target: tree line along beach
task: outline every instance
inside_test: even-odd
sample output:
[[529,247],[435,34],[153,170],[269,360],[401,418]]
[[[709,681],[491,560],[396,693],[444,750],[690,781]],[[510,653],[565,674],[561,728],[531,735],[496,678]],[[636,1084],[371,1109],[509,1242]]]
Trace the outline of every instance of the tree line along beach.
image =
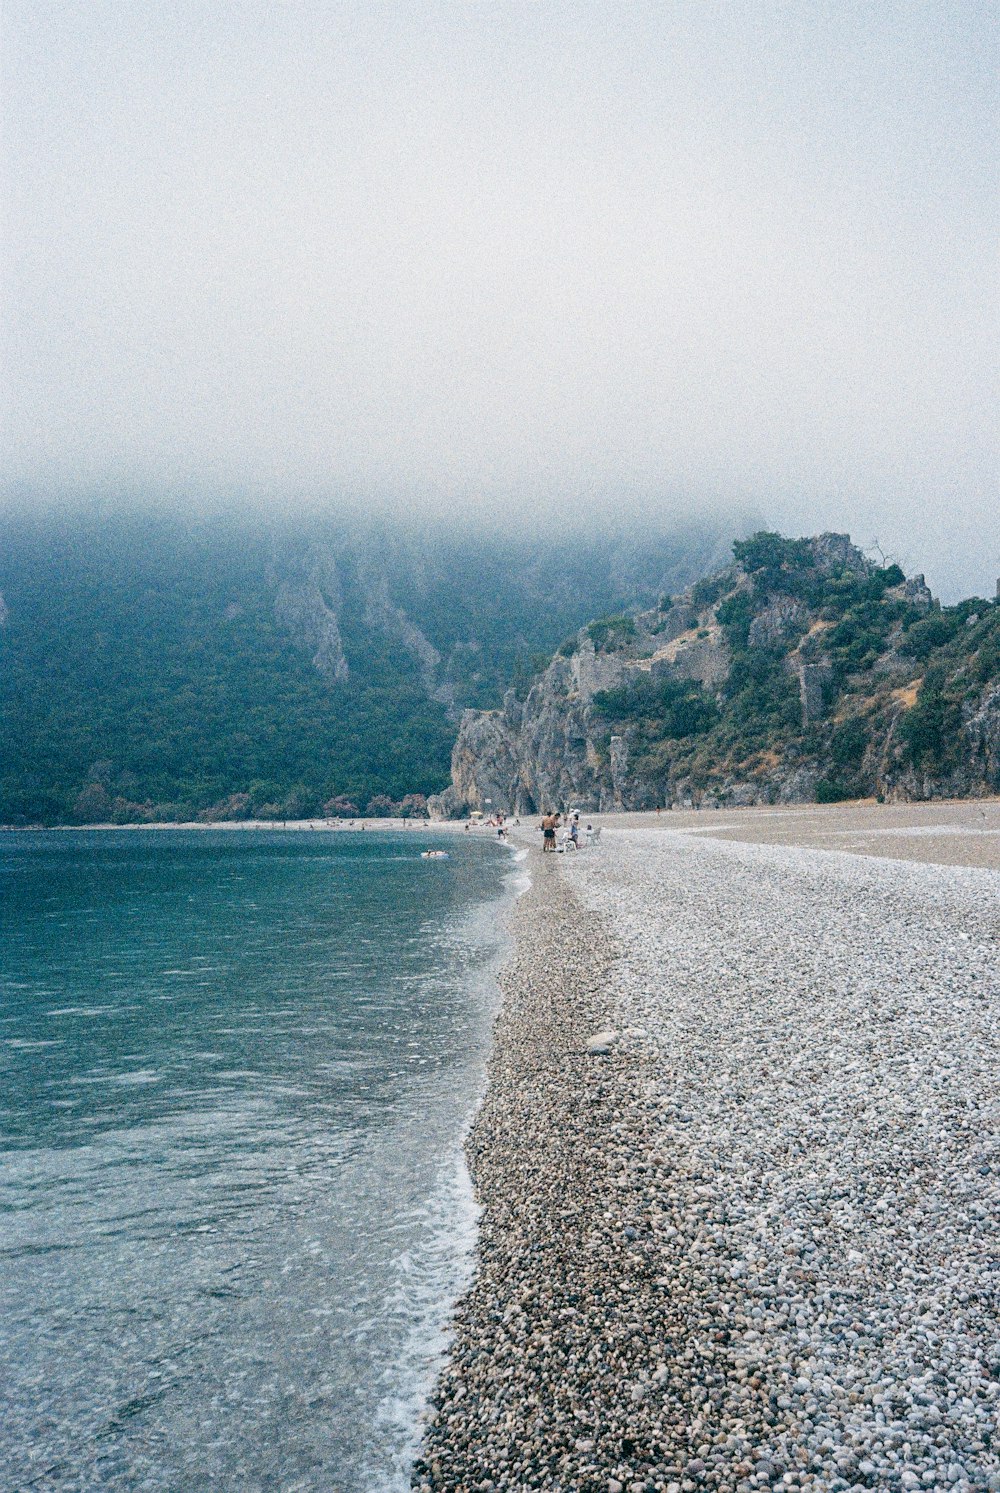
[[[412,1485],[421,1490],[581,1489],[585,1493],[748,1493],[757,1489],[955,1489],[961,1493],[1000,1488],[996,1416],[1000,1359],[996,1290],[1000,1156],[997,1143],[1000,890],[1000,802],[611,816],[596,848],[545,859],[532,843],[532,886],[515,911],[516,954],[505,970],[487,1092],[466,1147],[482,1210],[475,1281],[457,1308],[451,1352],[437,1388]],[[616,1035],[603,1055],[588,1051],[587,1038],[609,1027]]]

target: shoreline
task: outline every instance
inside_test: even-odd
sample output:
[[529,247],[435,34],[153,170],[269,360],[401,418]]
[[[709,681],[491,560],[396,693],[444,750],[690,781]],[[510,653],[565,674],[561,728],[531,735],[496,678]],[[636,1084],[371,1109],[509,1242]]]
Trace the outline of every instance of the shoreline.
[[[587,820],[609,831],[644,829],[750,843],[792,846],[886,858],[1000,870],[1000,797],[988,797],[877,804],[875,800],[857,800],[831,805],[802,804],[702,810],[624,811],[585,814]],[[21,833],[197,830],[353,833],[368,831],[467,833],[497,837],[486,823],[470,825],[468,819],[360,818],[353,820],[327,819],[185,822],[35,826],[0,825],[0,832]],[[526,815],[519,829],[510,821],[509,833],[521,843],[534,843],[533,829],[539,815]]]
[[[1000,997],[995,951],[1000,929],[1000,883],[990,869],[960,869],[924,864],[791,845],[749,843],[677,830],[666,815],[642,826],[604,815],[602,844],[578,856],[530,857],[532,885],[513,915],[514,955],[504,970],[486,1092],[465,1148],[482,1213],[475,1280],[455,1310],[451,1353],[438,1385],[411,1485],[425,1492],[549,1488],[594,1493],[748,1493],[778,1487],[828,1493],[867,1489],[1000,1489],[1000,1460],[989,1439],[1000,1361],[987,1293],[989,1240],[1000,1219],[1000,1158],[988,1152],[987,1106],[999,1101],[989,1053]],[[608,1026],[620,1034],[605,1057],[587,1056],[585,1038]]]
[[[563,1330],[562,1311],[573,1315],[573,1336],[583,1338],[588,1326],[581,1311],[578,1272],[599,1248],[595,1233],[605,1236],[605,1250],[615,1252],[615,1230],[602,1227],[603,1199],[585,1192],[589,1150],[587,1131],[595,1119],[618,1115],[628,1094],[614,1063],[595,1066],[584,1044],[607,1010],[606,988],[618,951],[610,931],[591,919],[584,951],[577,940],[581,908],[552,857],[534,853],[531,888],[517,902],[512,921],[513,955],[500,974],[501,1001],[494,1029],[487,1088],[468,1135],[465,1153],[481,1211],[474,1281],[454,1313],[452,1349],[431,1403],[435,1410],[412,1474],[415,1489],[547,1486],[540,1480],[553,1455],[568,1455],[579,1436],[559,1437],[563,1403],[573,1400],[573,1382],[561,1372],[552,1378],[547,1359],[530,1369],[522,1357],[526,1334],[532,1339]],[[517,1415],[516,1433],[493,1412],[504,1409]],[[563,984],[572,959],[572,993]],[[512,1331],[497,1331],[497,1323],[513,1323]],[[650,1307],[659,1293],[650,1286]]]
[[134,822],[124,824],[102,823],[63,825],[0,825],[0,832],[23,833],[64,833],[81,831],[122,832],[194,830],[203,831],[225,831],[332,832],[336,833],[384,830],[403,831],[444,829],[447,833],[465,829],[464,821],[439,821],[416,818],[397,818],[360,818],[354,821],[314,819],[279,821],[275,820]]

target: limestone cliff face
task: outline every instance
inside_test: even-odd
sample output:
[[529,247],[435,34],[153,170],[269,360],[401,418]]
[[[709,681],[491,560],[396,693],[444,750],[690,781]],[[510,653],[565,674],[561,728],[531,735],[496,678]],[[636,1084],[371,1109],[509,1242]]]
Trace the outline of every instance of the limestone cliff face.
[[969,719],[966,730],[970,745],[972,762],[989,784],[1000,788],[1000,682],[989,689],[978,708]]
[[593,624],[553,659],[522,700],[509,691],[500,711],[465,711],[452,757],[452,786],[431,805],[438,815],[499,808],[519,815],[554,808],[599,811],[648,808],[658,804],[751,805],[873,795],[908,799],[1000,792],[1000,680],[991,676],[1000,643],[1000,604],[983,603],[982,615],[964,603],[946,617],[919,576],[906,579],[896,567],[877,568],[842,534],[808,540],[740,547],[740,563],[693,587],[666,608]]
[[526,814],[561,806],[596,812],[651,807],[657,802],[654,790],[629,770],[629,751],[626,736],[608,732],[606,719],[594,711],[594,696],[617,688],[633,677],[674,666],[681,678],[718,678],[723,652],[719,643],[693,639],[670,654],[667,649],[637,658],[634,651],[598,652],[585,630],[571,656],[556,656],[522,702],[509,690],[500,711],[464,711],[452,758],[452,784],[445,794],[432,801],[432,811],[447,816],[499,808],[509,813]]
[[[895,729],[890,734],[877,775],[878,789],[887,801],[920,801],[942,798],[973,797],[1000,793],[1000,682],[989,688],[981,698],[967,703],[956,736],[956,748],[951,765],[945,770],[900,764],[893,751]],[[894,729],[905,717],[901,711],[893,723]]]
[[441,678],[442,657],[440,653],[406,612],[392,602],[388,576],[374,555],[368,554],[359,566],[359,580],[365,595],[365,614],[368,627],[396,639],[417,664],[425,690],[429,696],[451,707],[454,703],[454,693],[447,678]]
[[[311,651],[313,664],[319,672],[336,681],[348,678],[350,670],[343,646],[341,621],[345,600],[341,571],[342,558],[329,546],[316,543],[295,559],[285,561],[280,571],[273,568],[269,578],[274,591],[275,618],[298,642]],[[376,552],[359,552],[348,557],[355,574],[354,588],[363,598],[363,616],[368,632],[384,634],[395,641],[416,662],[427,694],[451,707],[454,694],[446,678],[442,678],[440,653],[403,609],[392,603],[388,575]]]
[[571,657],[557,656],[521,702],[508,690],[501,710],[490,712],[467,710],[463,714],[452,758],[452,787],[432,805],[437,812],[452,815],[471,809],[501,808],[516,814],[537,812],[559,804],[595,810],[622,806],[623,774],[620,765],[616,775],[609,750],[598,750],[591,725],[593,695],[620,684],[629,663],[617,655],[599,655],[588,637],[583,639]]
[[272,577],[275,588],[275,614],[278,622],[311,651],[313,664],[319,672],[336,681],[348,677],[349,670],[343,647],[338,617],[341,603],[341,588],[335,555],[322,547],[314,546],[281,577]]

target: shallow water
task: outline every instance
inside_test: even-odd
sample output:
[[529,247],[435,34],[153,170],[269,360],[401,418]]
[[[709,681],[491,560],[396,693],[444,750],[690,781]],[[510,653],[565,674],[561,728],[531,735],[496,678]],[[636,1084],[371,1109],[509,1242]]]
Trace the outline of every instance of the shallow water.
[[474,1215],[460,1141],[480,1086],[502,942],[497,903],[512,891],[513,862],[487,843],[454,837],[448,861],[421,862],[422,833],[86,832],[0,835],[0,897],[3,905],[0,1036],[0,1489],[403,1489],[420,1407],[451,1301],[465,1279]]

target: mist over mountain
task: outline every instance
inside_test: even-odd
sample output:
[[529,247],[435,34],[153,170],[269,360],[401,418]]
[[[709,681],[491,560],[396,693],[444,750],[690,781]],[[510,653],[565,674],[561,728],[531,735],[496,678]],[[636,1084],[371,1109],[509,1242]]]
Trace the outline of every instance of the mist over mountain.
[[634,3],[357,5],[349,0],[182,0],[157,8],[127,0],[9,0],[4,9],[6,323],[0,502],[88,504],[143,495],[167,511],[213,504],[287,515],[354,504],[489,533],[502,513],[524,528],[678,521],[756,509],[760,527],[796,534],[845,531],[926,577],[943,601],[991,591],[1000,567],[996,431],[996,7],[972,0],[774,6]]
[[107,513],[99,519],[38,514],[8,524],[0,568],[0,823],[45,823],[304,816],[388,807],[444,788],[461,709],[499,706],[506,688],[523,689],[563,639],[594,615],[649,604],[715,567],[726,554],[731,534],[702,522],[659,532],[517,535],[378,520],[364,524],[315,516],[293,522],[216,516],[212,521]]

